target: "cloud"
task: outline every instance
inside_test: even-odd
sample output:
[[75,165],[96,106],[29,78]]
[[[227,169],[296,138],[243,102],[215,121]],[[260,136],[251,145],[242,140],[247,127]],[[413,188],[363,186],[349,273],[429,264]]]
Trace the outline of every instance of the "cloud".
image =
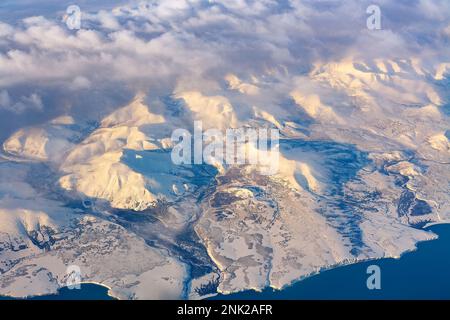
[[[100,23],[92,28],[71,32],[61,22],[47,19],[41,16],[24,19],[22,25],[14,28],[4,25],[0,29],[9,30],[0,33],[9,38],[8,46],[3,46],[0,62],[2,69],[0,76],[0,85],[5,86],[33,80],[37,78],[50,81],[71,81],[77,76],[88,78],[87,73],[96,73],[99,78],[131,81],[183,75],[187,73],[199,73],[206,74],[217,69],[247,69],[261,72],[268,66],[311,64],[316,60],[337,59],[353,51],[363,56],[375,50],[378,59],[393,54],[392,50],[406,54],[420,42],[419,36],[424,36],[425,29],[417,35],[416,44],[408,41],[410,23],[376,33],[368,31],[365,27],[365,6],[358,1],[329,2],[303,1],[287,2],[283,5],[276,1],[181,1],[152,2],[152,6],[123,6],[110,11],[103,10],[85,15],[88,19]],[[434,29],[437,12],[444,9],[443,2],[421,1],[415,6],[428,12],[420,23],[429,23]],[[402,9],[411,10],[406,4],[402,5],[392,5],[398,15]],[[382,4],[382,13],[389,17],[390,3]]]
[[8,106],[12,103],[11,102],[8,91],[4,90],[2,91],[0,91],[0,107],[4,108],[4,106]]
[[[100,114],[109,110],[139,91],[150,92],[154,95],[166,95],[178,90],[217,90],[223,87],[223,79],[228,74],[235,74],[238,78],[254,75],[262,76],[280,72],[294,77],[305,73],[317,64],[352,57],[359,59],[390,59],[404,57],[427,61],[430,65],[437,65],[450,55],[448,44],[435,31],[448,29],[450,17],[444,13],[450,11],[449,2],[437,0],[429,1],[377,1],[381,9],[383,30],[371,31],[366,28],[366,8],[372,1],[312,1],[239,0],[225,1],[180,0],[176,1],[136,1],[128,3],[108,1],[104,8],[92,7],[86,1],[79,2],[84,18],[82,30],[70,31],[60,19],[64,9],[52,11],[47,10],[24,19],[0,24],[0,91],[9,92],[28,90],[17,101],[17,114],[30,109],[41,110],[43,114],[70,113],[75,116],[84,112],[76,109],[82,103],[73,100],[75,91],[90,90],[83,103]],[[40,92],[48,103],[39,104],[35,92]],[[0,111],[11,111],[14,104],[9,104]],[[112,92],[119,97],[116,102],[111,101]]]
[[4,91],[0,91],[0,109],[13,112],[13,113],[20,114],[30,110],[39,111],[43,110],[43,105],[41,97],[37,93],[33,93],[28,96],[22,96],[15,102],[12,101],[9,94],[7,90],[2,90]]
[[73,90],[84,89],[90,88],[91,84],[91,82],[86,78],[82,76],[76,76],[72,83],[72,88]]

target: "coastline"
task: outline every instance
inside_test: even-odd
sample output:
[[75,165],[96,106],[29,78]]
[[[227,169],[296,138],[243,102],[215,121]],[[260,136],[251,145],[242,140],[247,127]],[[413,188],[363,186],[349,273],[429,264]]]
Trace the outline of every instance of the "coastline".
[[[251,288],[234,292],[228,293],[219,292],[215,297],[223,295],[224,298],[238,294],[248,293],[251,294],[261,294],[267,290],[272,289],[275,293],[279,293],[286,289],[291,288],[297,284],[303,281],[320,275],[327,271],[335,270],[339,269],[343,267],[348,267],[354,265],[358,265],[373,261],[381,261],[388,260],[398,261],[402,259],[403,257],[409,253],[419,252],[419,244],[428,243],[439,240],[440,238],[439,234],[432,231],[428,230],[430,227],[437,226],[443,226],[447,225],[450,226],[450,222],[437,222],[423,227],[423,230],[428,231],[436,237],[430,239],[418,241],[415,244],[414,248],[405,250],[398,256],[388,256],[373,258],[364,259],[344,260],[343,262],[323,267],[316,271],[303,276],[281,287],[268,286],[260,290]],[[220,297],[218,297],[217,300],[220,300]]]
[[[60,286],[56,291],[56,292],[40,294],[39,295],[19,296],[9,296],[1,295],[0,298],[3,298],[7,300],[30,300],[30,299],[43,297],[50,296],[54,296],[56,297],[60,295],[60,291],[68,287],[66,286]],[[84,281],[79,284],[82,285],[93,285],[101,287],[107,289],[106,293],[108,297],[112,298],[112,300],[121,300],[121,299],[113,295],[113,289],[106,285],[102,283],[93,281]],[[78,289],[73,289],[76,290]]]
[[[318,270],[298,278],[291,282],[280,287],[270,286],[261,289],[251,288],[244,290],[236,291],[228,293],[219,291],[215,293],[205,296],[200,300],[216,299],[220,300],[220,296],[227,297],[235,294],[246,293],[261,293],[269,289],[273,290],[276,292],[280,292],[288,288],[290,288],[306,279],[320,275],[326,271],[338,269],[344,267],[366,263],[371,261],[390,260],[399,260],[407,254],[419,251],[419,244],[435,241],[439,239],[439,235],[431,230],[426,230],[432,227],[442,225],[450,225],[450,222],[438,222],[436,223],[432,223],[424,227],[423,229],[428,231],[435,237],[430,239],[419,241],[415,244],[414,248],[403,251],[399,256],[387,256],[375,258],[361,259],[355,259],[351,260],[347,259],[339,263],[323,267]],[[106,289],[106,296],[114,300],[123,300],[114,294],[114,290],[106,284],[93,281],[80,282],[81,285],[90,284],[102,287]],[[62,285],[55,293],[20,297],[10,296],[0,296],[2,298],[16,300],[25,299],[30,299],[48,296],[52,296],[57,297],[61,289],[68,288]],[[180,300],[188,300],[181,297]]]

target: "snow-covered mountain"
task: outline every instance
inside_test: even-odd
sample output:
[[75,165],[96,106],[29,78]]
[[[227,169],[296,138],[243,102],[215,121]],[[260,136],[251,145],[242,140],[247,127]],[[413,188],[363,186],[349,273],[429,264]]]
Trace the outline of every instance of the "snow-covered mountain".
[[[13,108],[12,95],[22,103],[28,101],[15,86],[41,79],[45,82],[36,92],[59,92],[64,98],[54,100],[65,106],[49,118],[17,129],[4,140],[0,161],[0,295],[23,296],[53,293],[67,282],[67,266],[80,266],[83,281],[101,283],[109,287],[113,295],[123,299],[202,298],[218,292],[230,293],[248,289],[281,288],[326,268],[367,259],[398,256],[437,236],[423,229],[426,224],[450,222],[450,139],[449,84],[450,64],[445,53],[426,52],[418,54],[388,31],[374,36],[363,31],[349,38],[357,44],[345,50],[310,25],[321,16],[310,2],[292,1],[288,7],[268,1],[230,1],[224,4],[181,1],[179,7],[168,1],[149,12],[126,6],[88,17],[88,28],[70,33],[43,17],[32,17],[15,27],[0,23],[0,104]],[[180,128],[193,131],[195,121],[203,122],[203,129],[270,128],[281,131],[279,169],[274,175],[262,175],[257,165],[187,164],[177,165],[171,160],[172,132]],[[395,53],[362,52],[360,46],[365,37],[379,41]],[[62,66],[42,69],[48,56]],[[320,52],[328,43],[335,52]],[[233,30],[224,34],[221,23]],[[13,94],[1,90],[5,83]],[[300,13],[308,14],[310,20],[303,19]],[[248,47],[236,40],[244,38]],[[199,13],[192,18],[190,9]],[[390,42],[403,44],[400,49]]]
[[[222,96],[188,92],[175,95],[182,111],[174,120],[169,107],[159,114],[155,114],[144,95],[139,95],[127,105],[102,119],[98,126],[89,128],[68,118],[57,118],[44,125],[20,130],[4,143],[5,161],[1,164],[2,190],[2,293],[12,295],[43,294],[54,290],[64,282],[64,265],[82,263],[89,271],[85,280],[108,284],[117,296],[140,298],[182,295],[185,281],[201,286],[213,280],[220,292],[233,292],[250,288],[261,289],[268,285],[279,288],[323,268],[363,259],[400,256],[402,252],[413,249],[417,242],[434,238],[433,234],[420,230],[419,224],[449,220],[448,189],[442,188],[448,180],[449,141],[444,134],[448,118],[440,112],[438,87],[425,81],[434,73],[410,62],[378,62],[372,69],[360,62],[335,63],[315,68],[309,75],[292,79],[291,104],[279,105],[272,114],[253,105],[241,105],[240,114],[249,114],[247,119],[235,112],[234,101],[256,92],[240,91],[229,99],[224,97],[237,86],[224,85]],[[210,126],[243,125],[277,126],[283,134],[279,174],[262,177],[254,167],[236,166],[209,171],[204,168],[170,166],[170,131],[188,119],[209,120],[209,110],[213,109]],[[198,251],[199,266],[179,253],[186,244],[176,243],[180,234],[187,234]],[[145,281],[161,281],[161,293],[151,293],[144,290]],[[39,279],[40,286],[31,285],[32,280],[18,274],[35,274]],[[100,261],[80,260],[79,254],[85,256],[102,254]],[[406,91],[405,81],[423,89],[419,93]],[[200,269],[194,278],[185,274],[192,267]],[[274,90],[259,81],[258,92]],[[188,295],[196,297],[200,291],[193,287]],[[87,198],[97,206],[82,207]],[[340,100],[327,101],[330,92]],[[144,241],[159,243],[156,247],[148,247]],[[82,244],[97,243],[85,251]],[[165,266],[162,273],[152,265]],[[45,277],[33,269],[46,270]],[[129,289],[132,280],[141,283]],[[130,271],[126,260],[134,262]]]

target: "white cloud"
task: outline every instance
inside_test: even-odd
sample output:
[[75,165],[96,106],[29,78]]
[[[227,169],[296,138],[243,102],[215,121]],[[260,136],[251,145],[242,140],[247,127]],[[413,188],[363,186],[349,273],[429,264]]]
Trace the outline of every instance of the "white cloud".
[[120,29],[121,27],[118,21],[114,15],[110,12],[104,11],[106,10],[101,10],[96,15],[103,28],[115,30]]
[[17,114],[20,114],[26,111],[32,110],[37,111],[43,111],[43,103],[41,98],[37,93],[33,93],[28,96],[22,96],[15,102],[12,101],[9,94],[5,89],[0,92],[0,110],[4,110],[13,112]]
[[91,86],[91,82],[86,78],[82,76],[78,76],[73,80],[72,85],[72,89],[76,90],[79,89],[86,89],[90,87]]
[[8,105],[9,107],[11,103],[8,91],[4,90],[3,90],[1,91],[0,92],[0,108],[7,108]]
[[[373,59],[413,58],[431,65],[439,65],[450,54],[448,44],[441,41],[435,30],[440,26],[443,31],[448,26],[450,17],[442,14],[449,7],[448,2],[438,0],[413,3],[406,1],[380,1],[384,30],[370,31],[366,29],[366,8],[371,1],[305,1],[245,0],[221,1],[180,0],[140,3],[118,6],[113,9],[91,10],[86,5],[81,8],[86,19],[85,28],[75,32],[67,29],[60,19],[40,16],[29,17],[16,24],[0,24],[0,89],[11,91],[26,87],[28,97],[38,90],[61,99],[72,91],[95,88],[99,95],[108,96],[112,86],[117,91],[129,92],[150,91],[170,95],[175,89],[192,90],[221,88],[224,77],[229,73],[240,77],[243,70],[248,74],[263,75],[272,74],[276,70],[295,76],[311,69],[315,64],[330,61],[339,61],[345,58]],[[424,16],[417,15],[418,10],[426,10]],[[42,108],[58,108],[57,104]]]

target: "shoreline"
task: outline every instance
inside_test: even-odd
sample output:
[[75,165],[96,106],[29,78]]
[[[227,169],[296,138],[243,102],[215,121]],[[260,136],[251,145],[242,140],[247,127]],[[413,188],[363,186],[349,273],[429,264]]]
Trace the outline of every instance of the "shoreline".
[[[48,296],[59,296],[62,289],[69,288],[66,286],[62,286],[58,288],[56,292],[52,293],[47,293],[35,295],[23,296],[18,296],[0,295],[0,298],[4,298],[14,300],[29,300],[35,298],[43,297]],[[93,281],[83,281],[79,284],[82,285],[89,285],[89,284],[98,286],[107,289],[106,295],[114,300],[122,300],[112,294],[113,290],[108,286],[102,283]],[[73,290],[77,290],[79,289],[75,289]]]
[[[270,288],[276,292],[280,292],[285,289],[293,286],[308,278],[312,278],[330,270],[338,269],[342,267],[374,261],[393,259],[394,260],[400,260],[405,254],[412,253],[419,251],[419,244],[435,241],[440,239],[439,234],[434,233],[432,230],[427,230],[435,236],[435,238],[419,241],[416,243],[414,248],[403,251],[399,256],[389,256],[364,259],[357,259],[351,260],[347,259],[339,263],[322,267],[318,270],[310,273],[294,280],[291,282],[286,284],[281,287],[277,287],[269,285],[261,289],[250,288],[248,289],[230,292],[219,292],[213,293],[202,298],[199,300],[207,300],[216,297],[220,295],[227,296],[246,292],[261,293]],[[0,297],[13,300],[18,299],[26,300],[38,297],[51,296],[58,296],[61,289],[67,288],[67,286],[62,286],[54,293],[19,297],[15,296],[10,296],[0,295]],[[113,294],[114,290],[103,283],[91,281],[80,282],[80,285],[91,284],[107,289],[107,296],[115,300],[123,300]],[[426,230],[432,227],[442,225],[450,225],[449,220],[444,222],[437,222],[426,225],[423,229]],[[180,301],[187,301],[190,299],[185,299],[181,298]]]
[[[277,287],[269,285],[261,289],[257,289],[251,288],[227,293],[223,292],[218,292],[215,296],[219,295],[228,296],[235,294],[250,292],[258,294],[258,293],[262,293],[266,290],[270,288],[275,292],[280,292],[297,284],[301,282],[306,279],[322,274],[324,272],[345,267],[352,265],[360,264],[372,261],[387,260],[391,259],[394,260],[399,260],[405,255],[409,253],[413,253],[418,251],[418,244],[426,243],[439,240],[439,235],[431,231],[436,237],[432,239],[423,240],[416,242],[414,248],[403,251],[399,256],[387,256],[375,258],[360,259],[350,260],[344,260],[343,262],[323,267],[316,271],[300,277],[287,284],[286,284],[281,287]],[[423,230],[426,230],[431,227],[441,225],[450,225],[450,221],[443,222],[439,222],[431,223],[423,227]]]

